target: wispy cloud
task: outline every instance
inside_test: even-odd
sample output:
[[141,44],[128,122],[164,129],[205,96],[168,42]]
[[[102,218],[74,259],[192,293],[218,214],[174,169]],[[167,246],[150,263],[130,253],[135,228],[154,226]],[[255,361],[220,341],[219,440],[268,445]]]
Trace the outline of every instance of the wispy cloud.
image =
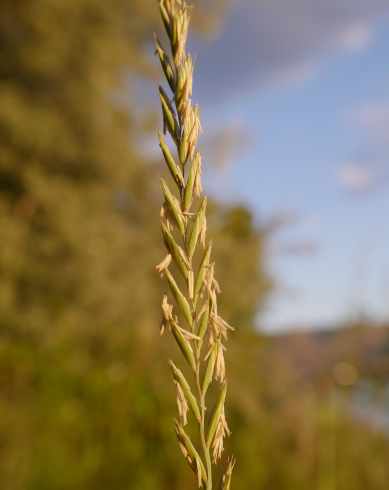
[[386,186],[389,179],[389,101],[383,101],[361,105],[350,112],[347,117],[347,123],[352,125],[358,134],[359,147],[357,151],[357,157],[350,162],[341,163],[336,171],[336,179],[341,185],[350,190],[358,192],[363,192]]
[[219,38],[209,45],[193,38],[191,49],[199,54],[196,69],[198,73],[196,84],[199,96],[209,101],[218,97],[237,95],[248,90],[257,90],[271,84],[287,84],[301,82],[312,76],[330,52],[343,51],[357,52],[368,47],[373,36],[372,23],[379,15],[389,14],[389,0],[327,0],[320,2],[309,0],[275,0],[269,1],[247,0],[234,0],[229,19]]
[[377,172],[362,165],[361,164],[348,162],[340,165],[336,172],[336,179],[344,187],[353,191],[366,191],[375,188],[379,183],[379,176]]
[[351,113],[350,118],[351,122],[359,129],[361,130],[365,138],[369,139],[370,145],[377,151],[384,152],[389,166],[389,101],[384,101],[386,102],[367,104],[359,107]]
[[344,48],[350,51],[360,52],[366,49],[370,44],[372,40],[373,34],[371,25],[366,22],[359,21],[346,26],[342,35],[340,36],[341,44]]

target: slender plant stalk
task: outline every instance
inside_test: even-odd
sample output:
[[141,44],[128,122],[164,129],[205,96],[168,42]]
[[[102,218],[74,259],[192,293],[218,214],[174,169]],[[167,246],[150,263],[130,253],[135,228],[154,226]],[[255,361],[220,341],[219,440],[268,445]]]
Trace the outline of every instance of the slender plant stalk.
[[[168,326],[185,359],[194,373],[195,396],[181,371],[169,360],[176,386],[179,421],[175,420],[175,429],[180,446],[196,477],[199,487],[212,490],[212,467],[222,455],[224,436],[230,434],[225,417],[224,408],[227,386],[222,340],[227,341],[228,330],[234,329],[218,315],[217,298],[220,288],[214,276],[214,265],[211,261],[212,240],[206,244],[206,197],[201,198],[201,154],[197,146],[198,133],[202,133],[198,104],[192,105],[192,82],[194,62],[190,54],[186,55],[185,47],[191,8],[179,0],[158,0],[162,18],[170,43],[172,62],[157,38],[155,38],[157,50],[166,79],[173,96],[169,97],[160,85],[159,92],[162,107],[164,134],[168,131],[177,150],[178,164],[169,149],[162,134],[158,134],[161,149],[167,165],[177,189],[173,193],[162,178],[161,183],[164,199],[160,215],[163,238],[168,254],[156,268],[163,278],[165,274],[170,290],[187,326],[182,328],[165,293],[163,297],[161,335]],[[193,414],[199,426],[199,452],[184,430],[189,409]],[[210,415],[206,417],[205,397],[212,379],[221,381],[220,391]],[[219,490],[229,490],[234,460],[229,458],[219,485]],[[173,261],[186,282],[188,290],[183,294],[168,267]],[[193,258],[198,244],[202,245],[204,251],[196,277],[193,268]],[[196,212],[191,209],[196,197],[202,199]],[[207,334],[208,347],[202,348]],[[189,172],[185,180],[185,171],[189,166]],[[204,368],[199,372],[203,360]]]

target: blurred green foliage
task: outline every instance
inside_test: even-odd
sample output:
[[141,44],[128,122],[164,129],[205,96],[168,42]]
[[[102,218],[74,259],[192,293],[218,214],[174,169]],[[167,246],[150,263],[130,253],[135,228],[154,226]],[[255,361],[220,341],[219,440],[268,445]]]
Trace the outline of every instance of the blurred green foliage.
[[[188,469],[175,441],[172,418],[176,413],[174,389],[166,359],[179,355],[169,333],[159,338],[160,304],[164,287],[153,268],[165,256],[157,220],[162,199],[157,184],[163,159],[153,162],[143,156],[136,136],[150,132],[150,120],[137,117],[140,111],[124,110],[112,95],[124,88],[124,71],[130,69],[126,77],[152,79],[159,70],[158,63],[152,64],[144,52],[160,22],[156,2],[147,0],[5,0],[0,3],[0,484],[1,490],[83,490],[188,488]],[[233,482],[237,488],[335,490],[334,475],[338,475],[337,489],[385,489],[388,475],[382,462],[388,455],[387,436],[356,425],[342,409],[334,424],[332,395],[307,383],[275,345],[254,332],[255,318],[272,286],[264,265],[265,236],[254,227],[250,213],[242,207],[227,208],[214,202],[209,205],[209,234],[215,241],[216,274],[221,286],[220,307],[224,317],[236,327],[227,356],[227,373],[231,381],[227,417],[234,436],[226,444],[238,459]],[[221,4],[198,0],[194,21],[197,30],[210,32]],[[128,107],[136,107],[134,91],[126,92]],[[363,441],[363,448],[356,444],[349,450],[349,441]],[[342,456],[333,461],[333,444]]]

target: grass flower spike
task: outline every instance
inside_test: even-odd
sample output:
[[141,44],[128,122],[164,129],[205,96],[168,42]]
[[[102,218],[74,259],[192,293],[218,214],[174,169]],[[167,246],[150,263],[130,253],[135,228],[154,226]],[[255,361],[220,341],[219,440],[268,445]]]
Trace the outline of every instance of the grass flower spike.
[[[181,371],[169,360],[173,372],[180,423],[175,419],[175,431],[183,454],[194,473],[197,485],[208,490],[212,490],[212,466],[222,457],[224,437],[231,435],[226,420],[224,407],[227,389],[227,384],[223,342],[227,341],[228,331],[234,329],[218,315],[217,298],[220,288],[214,276],[215,264],[211,261],[212,241],[206,242],[207,221],[206,217],[207,197],[201,197],[203,190],[201,184],[201,154],[197,146],[198,133],[203,134],[198,105],[192,102],[194,60],[185,50],[191,8],[180,0],[158,0],[162,19],[170,42],[171,60],[161,43],[155,36],[156,48],[171,94],[167,94],[161,85],[159,89],[163,120],[163,134],[169,133],[176,148],[177,158],[172,155],[162,134],[158,133],[159,142],[165,161],[174,183],[173,189],[169,189],[167,182],[161,178],[162,193],[164,200],[160,214],[163,239],[168,255],[155,267],[162,279],[165,274],[175,306],[168,302],[167,294],[163,295],[161,335],[167,326],[172,333],[184,358],[194,373],[193,390]],[[188,424],[187,414],[190,410],[198,425],[198,441],[191,442],[183,427]],[[206,409],[205,398],[211,382],[218,380],[221,385],[217,399],[207,403],[214,404],[210,412]],[[218,488],[224,490],[230,490],[231,475],[235,460],[228,460]],[[201,251],[199,270],[193,269],[193,259]],[[172,311],[177,308],[185,325],[180,325],[177,315]],[[181,290],[182,278],[186,283],[186,288]],[[208,346],[203,344],[208,335]]]

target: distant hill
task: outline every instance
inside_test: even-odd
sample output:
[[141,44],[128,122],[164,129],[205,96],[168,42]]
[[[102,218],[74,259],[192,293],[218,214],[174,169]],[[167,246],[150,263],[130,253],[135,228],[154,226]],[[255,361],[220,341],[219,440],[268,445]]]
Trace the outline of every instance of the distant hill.
[[294,332],[275,337],[271,341],[278,353],[292,363],[300,375],[311,378],[326,375],[333,375],[337,365],[345,363],[355,367],[360,377],[373,377],[389,379],[389,326],[383,326],[379,327],[365,324],[357,326],[338,330],[311,332]]

